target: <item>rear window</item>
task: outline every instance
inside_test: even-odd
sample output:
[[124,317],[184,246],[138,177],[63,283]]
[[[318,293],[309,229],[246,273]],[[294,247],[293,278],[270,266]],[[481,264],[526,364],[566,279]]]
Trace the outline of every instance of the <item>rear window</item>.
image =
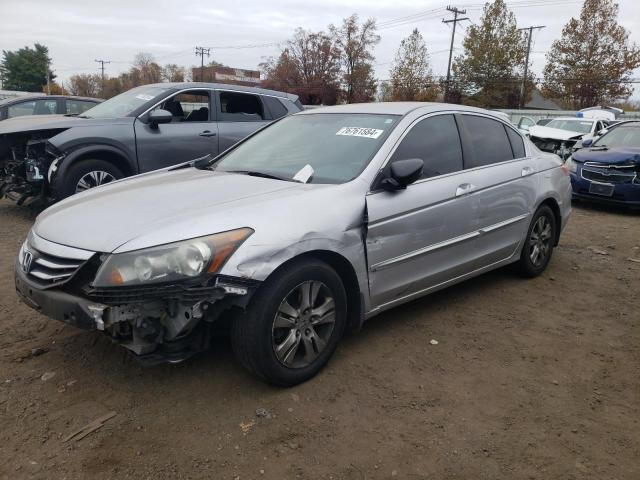
[[483,117],[472,115],[463,115],[462,117],[464,126],[470,138],[471,146],[473,150],[473,155],[465,157],[465,168],[473,168],[501,162],[513,159],[514,157],[509,139],[502,124],[495,120]]

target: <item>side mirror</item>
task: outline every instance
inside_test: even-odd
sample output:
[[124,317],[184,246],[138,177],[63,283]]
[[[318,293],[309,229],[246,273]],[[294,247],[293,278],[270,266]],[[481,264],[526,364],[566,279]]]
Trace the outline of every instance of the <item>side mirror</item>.
[[584,148],[590,147],[593,144],[594,140],[593,138],[590,138],[583,140],[581,145],[582,145],[583,149]]
[[388,177],[381,182],[382,187],[388,190],[398,190],[405,189],[407,186],[416,181],[421,177],[424,165],[424,161],[421,159],[416,158],[412,159],[401,160],[395,161],[391,164]]
[[148,118],[149,124],[152,128],[156,128],[160,124],[172,123],[171,122],[173,119],[173,115],[169,111],[161,109],[158,109],[151,112]]
[[597,133],[598,136],[602,136],[609,132],[608,128],[604,128],[602,129],[598,132]]

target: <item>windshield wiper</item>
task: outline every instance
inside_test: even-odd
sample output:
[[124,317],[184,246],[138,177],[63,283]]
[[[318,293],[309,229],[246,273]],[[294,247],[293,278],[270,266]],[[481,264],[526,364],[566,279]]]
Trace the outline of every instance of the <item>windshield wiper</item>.
[[244,170],[224,170],[225,172],[230,173],[242,174],[252,176],[263,178],[273,179],[283,181],[302,183],[304,183],[297,180],[291,178],[283,177],[263,172],[258,171]]

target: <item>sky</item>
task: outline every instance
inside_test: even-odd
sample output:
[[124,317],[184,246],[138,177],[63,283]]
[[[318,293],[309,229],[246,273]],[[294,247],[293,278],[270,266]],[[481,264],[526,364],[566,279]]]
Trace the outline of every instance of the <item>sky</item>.
[[[343,18],[355,12],[362,19],[372,17],[377,20],[381,39],[375,50],[375,68],[378,79],[387,79],[399,42],[417,27],[426,40],[434,75],[446,75],[452,25],[441,22],[453,16],[443,8],[450,5],[442,0],[302,0],[240,0],[235,2],[207,0],[172,1],[162,0],[0,0],[0,50],[12,50],[38,42],[49,47],[53,70],[61,81],[74,74],[99,72],[100,65],[93,60],[100,59],[112,62],[105,65],[106,74],[113,75],[128,70],[136,53],[149,52],[159,64],[174,63],[189,67],[200,63],[194,52],[195,46],[211,47],[211,59],[236,68],[256,69],[260,62],[279,53],[279,46],[289,38],[297,27],[315,31],[325,30],[329,24],[339,24]],[[582,0],[507,0],[507,4],[515,14],[519,27],[545,25],[544,29],[534,31],[530,67],[536,75],[540,75],[545,64],[545,54],[570,18],[579,16]],[[631,41],[640,44],[640,0],[619,0],[620,10],[619,22],[629,31]],[[465,15],[470,20],[459,23],[453,53],[461,53],[465,31],[472,22],[478,23],[484,3],[479,0],[462,0],[449,4],[468,11]],[[640,97],[640,85],[632,97]],[[640,68],[634,74],[640,77]]]

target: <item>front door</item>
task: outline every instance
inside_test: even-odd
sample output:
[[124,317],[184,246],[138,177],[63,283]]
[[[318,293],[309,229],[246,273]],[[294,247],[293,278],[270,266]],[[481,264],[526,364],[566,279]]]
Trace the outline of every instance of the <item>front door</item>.
[[173,116],[172,122],[153,127],[141,117],[135,120],[136,145],[140,173],[167,167],[210,154],[215,157],[218,152],[218,131],[217,124],[211,115],[213,98],[211,90],[199,89],[181,92],[163,101],[157,108],[169,111]]
[[372,304],[373,308],[383,308],[403,299],[432,289],[471,270],[475,260],[475,242],[477,234],[474,222],[479,206],[473,196],[469,195],[469,181],[463,167],[463,154],[456,121],[452,114],[441,114],[420,119],[408,131],[393,154],[386,169],[393,161],[420,157],[424,162],[423,178],[403,190],[392,192],[374,189],[367,197],[368,225],[366,243]]

